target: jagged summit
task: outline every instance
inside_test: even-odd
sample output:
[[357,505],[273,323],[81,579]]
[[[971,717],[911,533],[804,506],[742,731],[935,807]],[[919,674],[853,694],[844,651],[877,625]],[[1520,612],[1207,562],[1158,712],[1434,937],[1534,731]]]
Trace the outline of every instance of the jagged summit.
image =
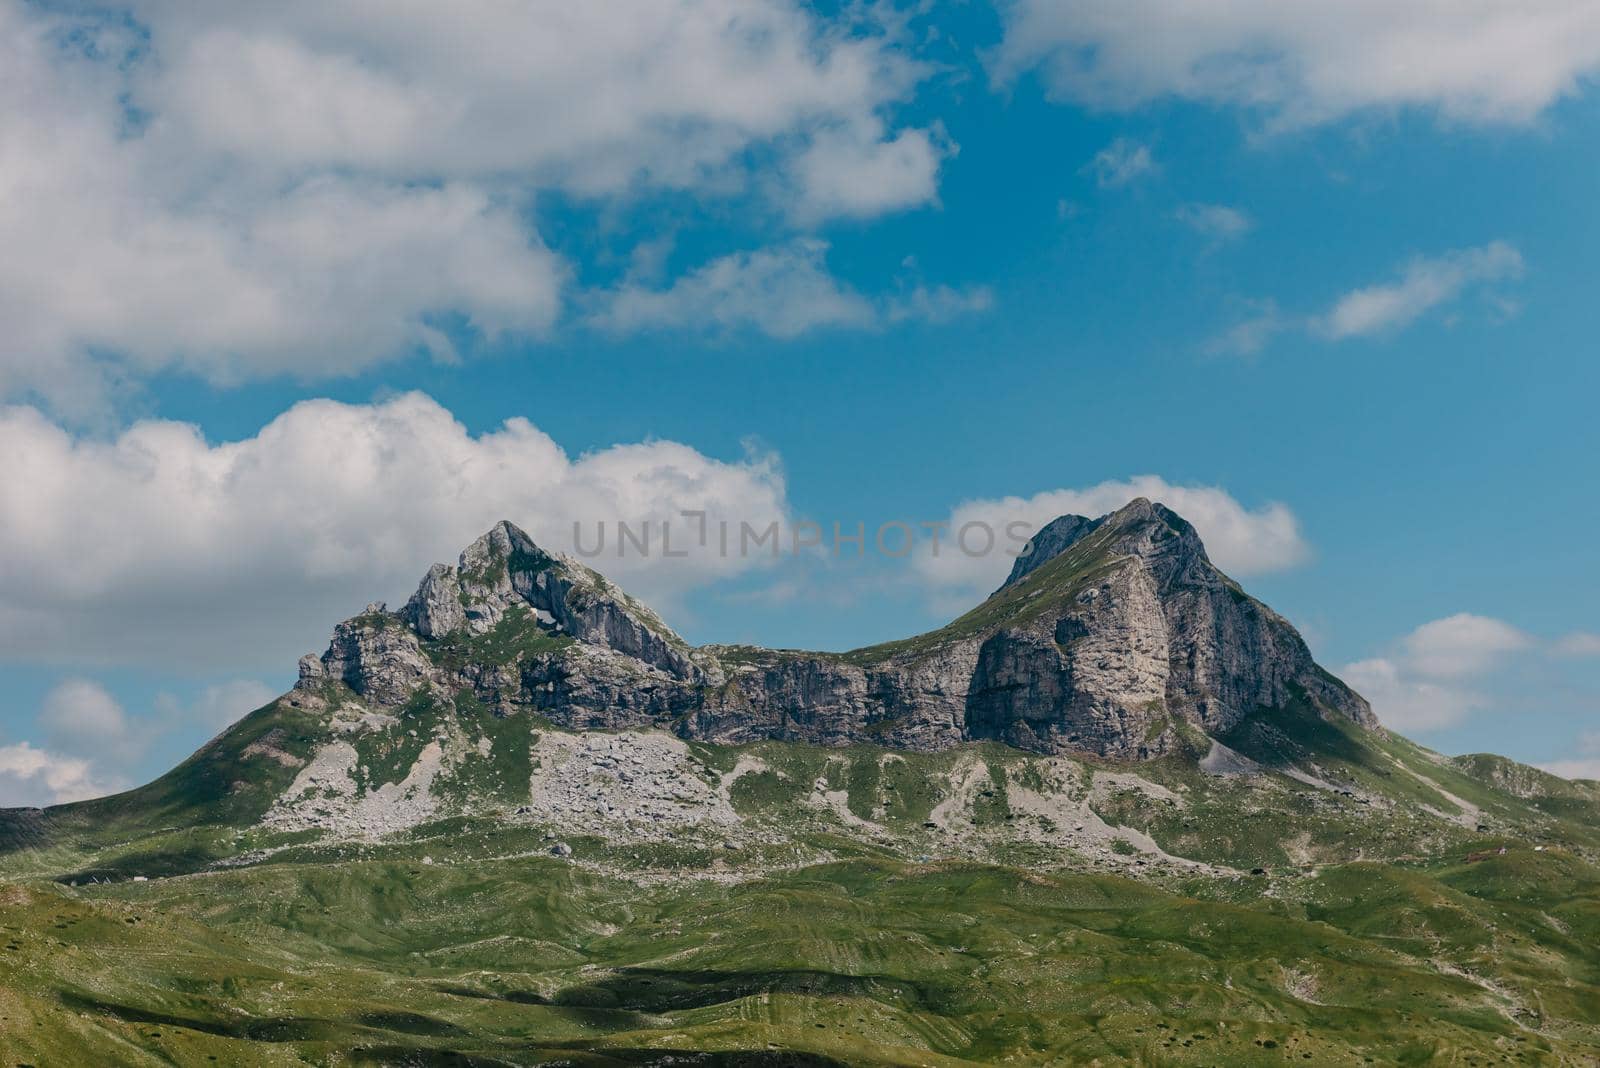
[[598,573],[570,557],[543,551],[522,529],[503,520],[461,553],[458,566],[434,565],[400,615],[423,638],[440,639],[459,633],[482,635],[504,622],[510,611],[531,611],[537,623],[555,633],[607,646],[677,673],[686,669],[685,642],[647,608],[610,584]]
[[420,692],[469,693],[500,715],[534,712],[571,728],[661,727],[689,738],[736,743],[770,739],[837,745],[868,741],[899,748],[939,749],[987,737],[1034,750],[1083,752],[1122,759],[1156,757],[1184,745],[1186,730],[1219,737],[1235,730],[1260,711],[1291,708],[1375,727],[1367,702],[1315,664],[1295,629],[1212,566],[1194,528],[1171,510],[1142,498],[1098,519],[1066,515],[1045,526],[999,590],[970,613],[929,634],[840,654],[719,646],[692,649],[649,610],[576,560],[543,550],[515,525],[503,521],[466,549],[455,566],[435,565],[399,613],[377,606],[338,627],[326,653],[302,660],[301,690],[337,681],[382,708],[403,706]]
[[1014,585],[1098,528],[1101,521],[1078,515],[1069,514],[1061,516],[1045,525],[1030,539],[1024,551],[1015,561],[1008,577],[995,593]]
[[1114,512],[1095,518],[1071,514],[1060,516],[1042,527],[1029,542],[1024,553],[1018,557],[1008,577],[997,592],[1015,584],[1090,535],[1104,528],[1121,532],[1115,550],[1125,555],[1175,555],[1174,550],[1209,561],[1197,533],[1189,523],[1164,506],[1139,496]]

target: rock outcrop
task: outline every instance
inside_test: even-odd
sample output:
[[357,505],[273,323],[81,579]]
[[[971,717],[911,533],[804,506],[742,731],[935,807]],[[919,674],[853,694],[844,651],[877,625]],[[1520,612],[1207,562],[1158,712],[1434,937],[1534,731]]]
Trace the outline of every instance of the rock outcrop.
[[975,739],[995,739],[1033,750],[1082,752],[1120,759],[1148,759],[1173,749],[1186,728],[1223,735],[1256,713],[1291,707],[1376,728],[1366,701],[1316,665],[1294,627],[1213,567],[1193,526],[1160,505],[1142,499],[1099,519],[1064,515],[1039,532],[1002,587],[975,609],[936,632],[839,655],[725,646],[690,647],[649,610],[573,559],[545,552],[515,526],[502,522],[466,550],[456,566],[435,565],[399,613],[378,605],[339,626],[326,653],[302,660],[302,689],[340,682],[374,705],[399,709],[425,689],[452,695],[466,691],[502,716],[535,712],[569,728],[665,727],[686,738],[733,743],[772,739],[835,745],[866,742],[911,749],[939,749]]

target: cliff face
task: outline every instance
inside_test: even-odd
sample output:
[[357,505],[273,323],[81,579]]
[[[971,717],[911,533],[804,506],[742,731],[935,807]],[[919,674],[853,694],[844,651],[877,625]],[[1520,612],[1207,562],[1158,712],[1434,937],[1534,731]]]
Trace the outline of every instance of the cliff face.
[[1038,751],[1076,751],[1123,759],[1152,758],[1173,747],[1185,727],[1223,734],[1254,713],[1295,703],[1375,728],[1367,702],[1316,665],[1293,627],[1212,566],[1194,529],[1171,511],[1142,499],[1098,520],[1065,516],[1042,529],[1005,584],[978,607],[938,631],[841,655],[719,646],[691,648],[649,610],[576,561],[544,552],[516,527],[502,522],[463,553],[457,566],[436,565],[399,613],[377,605],[338,627],[328,651],[302,660],[300,688],[340,681],[373,703],[398,708],[427,688],[450,695],[466,690],[502,716],[534,711],[568,728],[666,727],[685,737],[724,743],[774,739],[829,745],[869,742],[908,749],[937,749],[976,739],[995,739]]

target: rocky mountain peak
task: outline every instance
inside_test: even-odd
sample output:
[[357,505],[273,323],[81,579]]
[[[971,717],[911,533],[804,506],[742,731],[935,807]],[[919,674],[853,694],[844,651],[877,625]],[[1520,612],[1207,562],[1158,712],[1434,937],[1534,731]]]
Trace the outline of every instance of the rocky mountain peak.
[[1069,514],[1058,517],[1039,529],[1029,541],[1024,551],[1015,561],[1009,575],[996,592],[1011,587],[1083,539],[1099,527],[1100,522],[1081,515]]
[[1163,571],[1174,575],[1194,565],[1211,566],[1200,538],[1192,525],[1163,505],[1139,496],[1118,510],[1098,518],[1069,514],[1054,519],[1036,533],[997,592],[1015,585],[1055,558],[1098,533],[1104,538],[1108,550],[1122,556],[1135,556],[1160,565]]
[[382,705],[399,705],[429,686],[446,690],[491,679],[507,689],[520,689],[521,682],[509,676],[511,666],[522,667],[532,656],[581,645],[684,680],[698,675],[687,645],[651,611],[575,559],[541,549],[526,532],[508,521],[501,521],[461,552],[456,565],[433,564],[405,606],[392,614],[378,604],[337,626],[330,646],[322,655],[301,658],[301,685],[310,687],[332,678]]
[[302,661],[302,687],[341,682],[371,703],[396,709],[423,693],[455,695],[465,692],[502,716],[532,711],[571,728],[669,727],[682,736],[729,743],[779,738],[831,745],[871,742],[908,749],[938,749],[986,737],[1041,751],[1077,751],[1124,759],[1146,759],[1234,731],[1267,709],[1376,726],[1365,701],[1317,665],[1295,629],[1212,565],[1194,528],[1173,511],[1143,498],[1102,517],[1062,516],[1043,528],[1004,586],[973,611],[929,634],[840,654],[714,646],[693,650],[648,609],[579,561],[541,549],[520,527],[502,521],[469,546],[454,565],[435,564],[399,613],[376,606],[339,626],[326,653]]

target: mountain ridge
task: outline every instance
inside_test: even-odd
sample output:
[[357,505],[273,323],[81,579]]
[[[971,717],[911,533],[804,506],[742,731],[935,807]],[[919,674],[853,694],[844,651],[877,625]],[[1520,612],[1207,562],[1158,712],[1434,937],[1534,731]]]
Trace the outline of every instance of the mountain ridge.
[[[762,746],[800,746],[781,760],[859,766],[875,782],[915,756],[935,780],[910,787],[934,809],[986,804],[974,790],[1004,765],[1030,768],[997,795],[1026,808],[1051,810],[1063,844],[1098,820],[1064,797],[1060,766],[1103,767],[1215,792],[1230,780],[1296,783],[1386,808],[1419,802],[1447,823],[1478,826],[1461,798],[1485,783],[1518,799],[1510,806],[1525,819],[1527,804],[1588,809],[1591,794],[1500,758],[1463,758],[1453,764],[1383,730],[1362,698],[1316,664],[1293,627],[1212,566],[1193,527],[1159,504],[1140,499],[1095,521],[1073,516],[1050,525],[996,592],[943,629],[838,654],[687,643],[647,608],[579,561],[544,551],[509,521],[498,523],[449,565],[434,565],[399,611],[377,604],[338,625],[326,651],[302,657],[300,678],[289,692],[233,725],[156,781],[123,794],[53,808],[0,812],[0,851],[195,832],[209,844],[177,867],[209,863],[230,853],[205,827],[382,837],[456,814],[503,819],[556,803],[548,818],[575,819],[611,835],[606,807],[635,788],[597,764],[579,763],[596,782],[582,800],[541,785],[601,731],[651,768],[649,796],[620,806],[676,827],[679,803],[727,817],[742,776],[786,797],[801,785],[761,770],[773,760]],[[1137,853],[1245,863],[1257,854],[1184,844],[1163,852],[1143,830],[1129,840]],[[792,800],[845,813],[831,770],[827,788]],[[847,816],[871,824],[872,805]],[[959,767],[989,767],[976,779]]]
[[425,684],[451,692],[465,687],[501,715],[532,710],[567,728],[666,727],[687,738],[732,743],[769,739],[836,745],[867,741],[895,748],[936,749],[988,737],[1042,752],[1074,751],[1124,759],[1147,759],[1173,749],[1183,724],[1209,732],[1229,731],[1259,708],[1281,709],[1298,700],[1372,730],[1378,725],[1365,701],[1314,662],[1294,627],[1213,567],[1193,526],[1162,506],[1141,498],[1097,520],[1066,516],[1047,526],[993,596],[943,629],[839,654],[718,645],[691,647],[647,608],[574,559],[549,553],[504,520],[463,552],[457,565],[435,565],[400,612],[378,605],[339,626],[326,653],[302,658],[300,689],[335,680],[383,706],[400,706]]

